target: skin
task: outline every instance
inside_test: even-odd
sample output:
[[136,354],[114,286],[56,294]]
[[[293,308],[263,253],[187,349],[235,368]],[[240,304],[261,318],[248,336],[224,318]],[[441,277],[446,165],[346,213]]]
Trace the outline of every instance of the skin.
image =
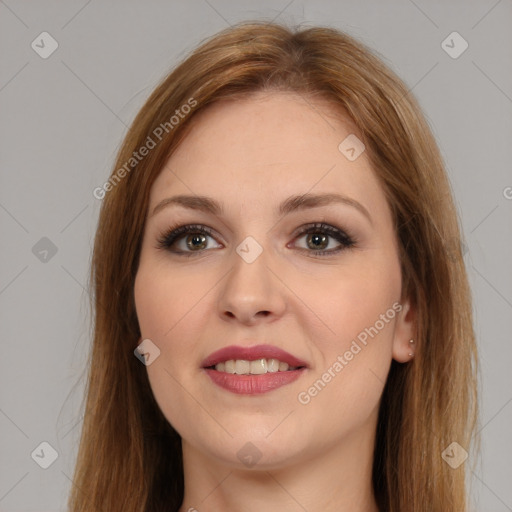
[[[378,407],[392,359],[406,364],[410,359],[415,315],[403,293],[397,242],[389,206],[364,151],[355,161],[349,161],[337,147],[355,128],[324,101],[283,92],[259,92],[246,99],[219,103],[201,112],[192,131],[174,153],[153,184],[135,286],[135,303],[143,340],[149,337],[162,353],[146,368],[154,396],[165,417],[182,436],[186,493],[180,512],[196,509],[201,512],[224,510],[334,511],[373,512],[378,510],[372,493],[371,474]],[[308,363],[308,368],[297,381],[261,395],[237,395],[215,385],[201,368],[201,362],[212,352],[229,345],[251,346],[262,343],[274,344]],[[346,352],[357,335],[374,324],[397,302],[404,308],[369,341],[306,405],[297,399]],[[299,227],[320,221],[350,232],[358,241],[355,246],[330,255],[316,256],[310,234],[296,235]],[[187,233],[173,247],[193,253],[189,258],[157,247],[158,238],[174,223],[206,225],[215,231],[213,237],[207,236],[208,245],[198,251],[186,246]],[[335,203],[279,216],[273,211],[289,196],[307,193],[340,193],[361,203],[369,211],[371,222],[353,206]],[[205,195],[224,203],[225,213],[221,217],[171,204],[151,216],[154,207],[163,199],[180,194]],[[264,251],[249,265],[235,250],[248,235],[254,238]],[[236,455],[250,441],[256,448],[248,449],[262,456],[254,466],[248,467]],[[341,244],[330,236],[324,250],[337,249]]]

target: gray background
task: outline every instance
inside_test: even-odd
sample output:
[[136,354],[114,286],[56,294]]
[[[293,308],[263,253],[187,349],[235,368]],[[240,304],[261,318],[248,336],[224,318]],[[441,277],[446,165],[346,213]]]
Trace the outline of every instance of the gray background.
[[[475,324],[481,354],[481,424],[483,457],[471,476],[474,511],[512,512],[512,353],[510,333],[512,326],[512,187],[511,157],[512,153],[512,0],[434,1],[259,1],[194,0],[189,2],[137,1],[0,1],[0,56],[1,160],[0,217],[3,244],[0,253],[0,301],[2,356],[0,360],[0,511],[63,511],[70,486],[81,422],[80,403],[84,387],[83,372],[90,341],[87,280],[93,237],[100,205],[91,192],[107,179],[115,154],[131,120],[159,79],[203,38],[238,21],[253,18],[332,26],[345,30],[375,49],[417,96],[434,131],[446,161],[467,242],[466,264],[474,293]],[[50,33],[60,46],[45,60],[30,45],[44,30]],[[458,58],[451,58],[440,44],[455,30],[470,44]],[[45,470],[30,455],[45,440],[58,452],[58,458]],[[47,237],[58,251],[43,253],[49,243]]]

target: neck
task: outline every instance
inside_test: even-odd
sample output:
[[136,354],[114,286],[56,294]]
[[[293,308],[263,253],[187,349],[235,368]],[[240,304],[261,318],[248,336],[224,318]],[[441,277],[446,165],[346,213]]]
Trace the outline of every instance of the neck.
[[257,465],[250,469],[240,469],[208,456],[183,440],[183,449],[185,492],[183,504],[178,512],[212,512],[220,510],[228,512],[242,510],[249,512],[264,510],[286,512],[296,512],[302,510],[310,512],[378,512],[372,485],[372,468],[375,433],[375,423],[362,427],[333,446],[324,446],[309,457],[305,456],[293,464],[281,465],[258,470]]

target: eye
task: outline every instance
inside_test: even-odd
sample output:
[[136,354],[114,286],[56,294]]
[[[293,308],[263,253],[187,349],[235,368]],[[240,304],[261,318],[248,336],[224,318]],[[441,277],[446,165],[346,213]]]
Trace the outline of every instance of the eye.
[[[345,232],[340,229],[330,225],[322,223],[317,223],[303,227],[298,234],[298,238],[306,237],[306,246],[305,250],[312,249],[308,252],[312,252],[314,256],[320,256],[336,254],[341,251],[355,246],[356,242],[354,238],[350,236]],[[333,239],[339,243],[338,247],[327,250],[325,249],[330,246],[329,238]]]
[[[356,240],[345,232],[340,229],[330,225],[322,223],[315,223],[303,227],[296,236],[295,240],[306,237],[306,248],[300,249],[311,253],[315,256],[322,256],[335,254],[341,251],[356,246]],[[214,238],[213,231],[209,228],[203,225],[195,224],[172,227],[163,233],[158,239],[157,248],[166,250],[180,256],[191,256],[195,253],[199,253],[208,248],[208,238]],[[333,239],[338,242],[338,248],[325,249],[331,244],[329,239]]]
[[[206,226],[198,225],[183,225],[185,226],[173,227],[161,235],[158,240],[158,248],[168,250],[179,255],[189,256],[202,251],[208,246],[208,237],[213,238],[212,230]],[[184,245],[176,244],[183,239]],[[173,245],[178,245],[178,250],[173,249]]]

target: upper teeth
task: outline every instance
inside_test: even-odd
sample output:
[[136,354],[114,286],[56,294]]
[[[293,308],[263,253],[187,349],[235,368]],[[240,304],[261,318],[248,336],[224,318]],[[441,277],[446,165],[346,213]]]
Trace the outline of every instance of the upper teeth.
[[298,367],[290,367],[287,362],[282,362],[276,359],[265,359],[260,359],[251,361],[247,360],[230,360],[216,364],[214,368],[218,371],[234,374],[264,374],[268,372],[295,370]]

